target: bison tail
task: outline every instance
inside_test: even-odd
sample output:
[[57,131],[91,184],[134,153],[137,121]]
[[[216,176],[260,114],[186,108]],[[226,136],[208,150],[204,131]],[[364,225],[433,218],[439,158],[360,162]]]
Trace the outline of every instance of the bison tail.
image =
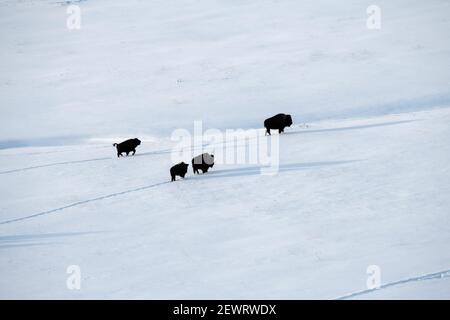
[[114,143],[113,146],[116,147],[117,145],[117,143]]

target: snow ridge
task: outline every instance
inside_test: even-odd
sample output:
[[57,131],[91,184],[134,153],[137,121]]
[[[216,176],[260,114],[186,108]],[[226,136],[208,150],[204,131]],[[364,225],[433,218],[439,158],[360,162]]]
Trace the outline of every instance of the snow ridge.
[[391,282],[390,282],[380,286],[379,288],[363,290],[348,294],[334,299],[335,300],[343,300],[356,297],[357,296],[363,295],[379,290],[387,288],[412,282],[422,281],[436,279],[441,279],[445,278],[450,277],[450,269],[447,270],[423,275]]
[[67,209],[78,206],[97,201],[99,201],[111,198],[122,195],[136,192],[149,189],[169,183],[168,181],[163,182],[150,185],[133,189],[115,193],[99,197],[81,201],[76,202],[65,206],[50,210],[45,211],[27,216],[19,218],[4,221],[0,222],[0,225],[8,224],[11,223],[25,220],[41,216],[46,215]]

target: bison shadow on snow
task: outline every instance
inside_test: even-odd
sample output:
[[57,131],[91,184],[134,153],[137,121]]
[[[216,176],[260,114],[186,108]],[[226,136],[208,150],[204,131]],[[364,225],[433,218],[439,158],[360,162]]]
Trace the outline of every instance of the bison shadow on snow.
[[285,133],[288,135],[302,134],[315,133],[337,132],[341,131],[356,130],[367,129],[379,127],[390,126],[410,123],[415,122],[421,120],[403,120],[399,121],[394,121],[379,123],[362,125],[358,125],[343,127],[334,128],[314,129],[309,129],[297,131],[292,131]]
[[25,234],[4,236],[0,236],[0,249],[14,248],[19,247],[28,247],[46,245],[60,244],[64,242],[57,242],[51,241],[55,239],[70,237],[75,236],[81,236],[99,233],[101,233],[104,231],[93,231],[91,232],[76,232],[58,233],[36,234]]
[[[279,173],[284,172],[305,170],[312,169],[317,169],[330,166],[343,165],[360,161],[362,160],[344,160],[342,161],[334,161],[312,162],[301,163],[281,164],[278,170]],[[260,175],[263,167],[259,166],[251,166],[251,167],[228,169],[219,170],[215,171],[209,175],[202,176],[198,178],[221,178],[228,177],[245,176]]]

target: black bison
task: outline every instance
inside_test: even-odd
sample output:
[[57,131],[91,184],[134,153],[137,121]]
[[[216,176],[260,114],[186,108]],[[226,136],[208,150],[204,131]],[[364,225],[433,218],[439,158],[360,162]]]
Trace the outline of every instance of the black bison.
[[270,129],[271,130],[278,130],[280,134],[281,133],[284,132],[285,127],[290,127],[293,123],[291,115],[281,113],[265,120],[264,122],[264,126],[266,129],[266,136],[267,134],[271,135]]
[[136,147],[140,145],[141,143],[141,141],[137,138],[133,138],[135,139],[130,139],[118,144],[116,143],[113,144],[113,146],[117,148],[117,155],[118,157],[122,156],[122,153],[126,153],[127,157],[131,151],[132,153],[133,151],[133,156],[136,152]]
[[214,155],[211,155],[207,153],[198,156],[192,159],[193,172],[199,174],[199,170],[202,170],[202,173],[204,173],[214,166]]
[[175,165],[170,169],[170,172],[172,180],[171,180],[172,182],[176,180],[176,176],[180,176],[183,178],[184,178],[187,172],[189,164],[187,164],[183,162],[182,162]]

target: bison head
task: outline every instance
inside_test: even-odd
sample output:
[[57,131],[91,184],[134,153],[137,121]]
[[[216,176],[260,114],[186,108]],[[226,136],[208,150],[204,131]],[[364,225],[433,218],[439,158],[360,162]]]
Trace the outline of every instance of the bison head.
[[204,154],[203,155],[203,159],[204,163],[212,167],[214,164],[214,155],[211,155],[207,153],[206,153]]
[[291,115],[286,115],[286,124],[289,128],[293,123]]

